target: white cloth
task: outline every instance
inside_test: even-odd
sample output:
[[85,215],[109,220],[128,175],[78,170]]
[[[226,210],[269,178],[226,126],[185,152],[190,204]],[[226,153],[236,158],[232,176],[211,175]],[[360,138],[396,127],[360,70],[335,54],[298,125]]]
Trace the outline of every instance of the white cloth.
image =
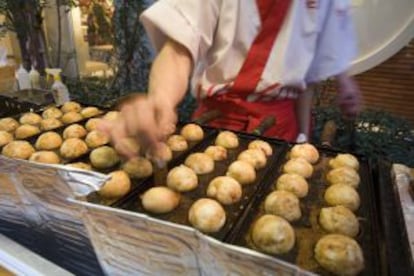
[[[224,93],[234,80],[241,67],[253,41],[259,32],[261,23],[255,0],[159,0],[141,15],[141,20],[149,35],[150,39],[157,50],[161,48],[166,40],[170,38],[184,45],[191,53],[196,69],[192,77],[193,94],[197,97],[203,97],[217,93]],[[346,71],[356,52],[355,33],[348,13],[349,5],[349,0],[293,0],[292,5],[287,15],[256,90],[250,100],[263,99],[275,97],[296,97],[283,87],[294,87],[304,90],[307,83],[319,81]]]

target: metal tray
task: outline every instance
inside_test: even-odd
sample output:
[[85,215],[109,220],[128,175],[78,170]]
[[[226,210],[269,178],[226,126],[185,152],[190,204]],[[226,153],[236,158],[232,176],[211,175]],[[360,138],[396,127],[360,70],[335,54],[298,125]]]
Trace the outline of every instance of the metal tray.
[[[280,255],[269,255],[299,266],[304,269],[319,274],[325,275],[330,274],[320,266],[314,258],[314,247],[319,238],[326,234],[318,223],[318,217],[320,209],[327,206],[323,198],[323,194],[327,187],[325,177],[328,170],[328,160],[340,152],[326,148],[318,148],[321,157],[317,164],[314,165],[314,172],[312,177],[308,179],[309,187],[309,192],[307,197],[300,199],[300,205],[302,213],[302,217],[297,221],[290,223],[295,231],[296,239],[295,246],[290,252]],[[379,228],[378,220],[376,214],[376,210],[371,166],[366,158],[359,156],[360,167],[359,172],[361,182],[358,190],[361,200],[361,206],[355,213],[359,219],[360,227],[360,232],[356,238],[363,251],[365,262],[365,268],[361,275],[381,275],[381,257],[379,253],[379,248],[381,240],[378,234]],[[236,245],[253,249],[258,251],[251,242],[249,234],[254,221],[264,214],[263,203],[267,195],[273,190],[274,182],[282,173],[282,167],[287,159],[286,154],[277,164],[265,181],[263,190],[257,194],[255,198],[246,209],[237,225],[225,241]]]
[[[223,206],[226,212],[226,222],[223,228],[219,232],[210,234],[209,235],[219,240],[224,240],[227,235],[237,222],[240,216],[253,197],[257,190],[259,190],[267,174],[270,173],[275,163],[280,157],[286,149],[287,143],[274,139],[263,138],[258,136],[234,132],[238,135],[240,144],[238,149],[228,150],[228,157],[226,160],[215,162],[215,171],[209,174],[198,176],[199,184],[197,188],[193,191],[181,194],[181,200],[180,204],[176,209],[169,213],[160,215],[148,213],[143,207],[139,198],[141,194],[153,186],[153,178],[149,178],[139,188],[132,191],[129,195],[113,205],[114,207],[124,209],[135,212],[144,213],[156,218],[180,224],[191,226],[188,220],[188,212],[191,206],[197,199],[206,197],[206,190],[210,181],[217,176],[225,175],[228,167],[232,162],[236,160],[239,153],[247,148],[249,142],[257,139],[261,139],[270,143],[273,149],[273,155],[269,157],[265,168],[257,171],[257,178],[255,182],[249,185],[243,186],[243,196],[240,202],[227,206]],[[214,144],[216,134],[207,138],[200,144],[191,151],[169,164],[168,168],[170,169],[184,162],[185,158],[191,153],[204,151],[208,146]]]

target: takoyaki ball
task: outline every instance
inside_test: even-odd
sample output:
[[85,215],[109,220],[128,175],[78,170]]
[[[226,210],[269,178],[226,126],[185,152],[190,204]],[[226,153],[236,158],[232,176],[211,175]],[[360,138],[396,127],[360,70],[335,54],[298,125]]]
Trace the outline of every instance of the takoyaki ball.
[[147,158],[151,160],[161,160],[167,162],[171,160],[173,156],[171,149],[164,143],[159,143],[157,146],[157,151],[156,153],[148,151],[146,155]]
[[118,118],[120,113],[118,112],[120,111],[110,111],[106,113],[103,117],[103,119],[110,121],[116,121]]
[[27,125],[20,125],[15,131],[15,138],[18,139],[25,139],[38,134],[40,133],[40,129],[36,126],[32,125],[25,124]]
[[52,131],[48,131],[40,135],[37,139],[35,145],[36,149],[41,150],[52,150],[57,149],[61,146],[63,141],[61,137],[58,133]]
[[285,173],[280,176],[276,181],[275,185],[277,190],[283,190],[288,191],[296,195],[298,198],[302,198],[307,196],[309,188],[309,186],[306,180],[303,176],[297,174]]
[[83,118],[81,114],[76,112],[67,112],[69,113],[65,113],[61,118],[61,121],[65,124],[70,124],[78,122],[82,120]]
[[297,144],[293,146],[290,152],[290,158],[297,158],[299,157],[303,158],[309,162],[309,163],[314,164],[318,161],[319,157],[319,153],[315,146],[311,144],[307,143],[302,143],[304,144]]
[[335,169],[330,170],[327,174],[327,181],[331,184],[345,184],[349,185],[354,188],[358,188],[360,181],[360,177],[357,171],[350,167],[346,166],[342,167],[339,167]]
[[208,155],[204,153],[193,153],[188,156],[185,161],[185,165],[193,170],[197,175],[207,174],[213,171],[214,169],[214,160]]
[[327,203],[332,206],[342,205],[348,208],[353,211],[355,211],[359,208],[360,204],[360,198],[358,193],[351,186],[344,184],[335,184],[330,186],[329,186],[327,190],[325,191],[324,198]]
[[313,166],[307,161],[303,158],[293,158],[286,162],[284,166],[283,167],[283,171],[284,173],[288,173],[297,174],[302,176],[305,178],[309,178],[312,176],[313,172]]
[[42,117],[36,113],[30,112],[22,115],[19,120],[20,124],[25,125],[31,125],[38,126],[42,120]]
[[251,238],[254,245],[260,250],[267,253],[272,254],[283,254],[289,252],[293,247],[295,243],[295,234],[293,229],[291,225],[284,218],[269,214],[267,214],[262,216],[254,223],[251,234]]
[[69,138],[63,142],[60,148],[60,154],[63,158],[72,159],[77,158],[88,152],[88,148],[85,142],[82,140],[78,138]]
[[315,254],[315,258],[320,265],[325,269],[337,275],[358,275],[364,268],[364,259],[362,251],[358,243],[353,239],[343,235],[337,234],[330,234],[321,238],[317,243],[314,250]]
[[58,164],[60,163],[60,159],[58,155],[55,152],[51,151],[40,151],[33,153],[28,160],[40,163],[51,164]]
[[9,132],[13,132],[18,128],[20,124],[14,119],[9,117],[4,118],[0,119],[0,130]]
[[88,118],[96,116],[100,114],[102,112],[96,107],[84,107],[80,112],[83,118]]
[[190,208],[188,217],[190,222],[192,226],[201,231],[207,233],[214,233],[219,231],[224,226],[226,219],[226,215],[225,211],[221,205],[216,201],[212,199],[205,198],[201,198],[196,201]]
[[359,163],[357,158],[351,154],[346,154],[348,153],[344,154],[339,154],[334,158],[329,161],[329,163],[330,167],[335,168],[337,168],[345,166],[350,167],[356,170],[360,169],[359,168]]
[[42,117],[45,119],[49,119],[51,118],[58,119],[63,116],[63,112],[59,109],[56,107],[50,107],[46,109],[42,112]]
[[65,128],[65,129],[63,132],[63,137],[64,139],[75,138],[82,138],[86,136],[87,135],[87,131],[86,130],[82,125],[78,124],[73,124],[69,126]]
[[64,113],[73,112],[77,112],[81,111],[82,108],[80,104],[76,102],[72,101],[70,101],[65,103],[64,103],[62,107],[61,106],[61,111]]
[[2,150],[2,154],[8,157],[18,159],[29,159],[31,155],[35,152],[35,149],[31,146],[29,142],[25,141],[12,141],[5,146],[4,146]]
[[85,128],[89,131],[97,130],[98,129],[98,125],[102,122],[102,119],[98,118],[92,118],[88,120],[85,125]]
[[122,169],[132,178],[144,178],[149,176],[152,175],[153,171],[153,167],[151,162],[148,159],[141,157],[138,156],[136,157],[131,158],[122,165]]
[[242,189],[241,184],[237,182],[234,178],[226,176],[218,176],[211,181],[208,186],[207,191],[207,196],[217,199],[221,204],[225,205],[229,205],[240,201],[242,194]]
[[144,209],[152,213],[161,214],[170,212],[176,208],[179,205],[181,197],[180,194],[167,187],[161,186],[151,188],[144,193],[141,197],[141,201]]
[[173,135],[169,137],[167,141],[167,144],[172,151],[184,151],[188,149],[188,145],[187,141],[183,136],[179,135]]
[[115,166],[120,160],[119,156],[113,148],[108,146],[103,146],[95,149],[90,153],[90,160],[93,167],[100,169],[106,169]]
[[182,128],[180,133],[186,140],[191,141],[199,141],[203,139],[204,137],[204,132],[202,128],[199,125],[195,124],[187,124]]
[[1,130],[0,133],[0,147],[4,146],[5,145],[14,140],[13,135],[10,133],[6,131]]
[[176,167],[169,171],[167,177],[166,182],[167,180],[167,186],[176,191],[181,192],[185,192],[190,191],[194,189],[198,186],[198,178],[196,174],[193,170],[186,166],[182,165]]
[[97,130],[94,130],[90,132],[86,135],[85,141],[89,148],[96,148],[100,146],[102,146],[109,143],[110,139],[106,134],[102,132]]
[[92,166],[89,164],[82,162],[74,162],[76,163],[71,163],[67,164],[67,166],[80,169],[91,171],[92,170]]
[[251,164],[244,161],[238,160],[232,163],[228,168],[226,175],[231,177],[238,181],[239,183],[243,185],[247,185],[253,183],[256,179],[256,173],[254,168]]
[[241,160],[249,163],[256,169],[260,169],[266,166],[267,159],[264,153],[264,152],[259,149],[247,149],[240,153],[237,160]]
[[121,170],[117,170],[119,171],[114,171],[109,174],[110,178],[111,177],[108,181],[104,183],[103,187],[98,191],[98,194],[104,198],[109,199],[114,199],[119,198],[125,195],[130,191],[131,187],[131,182],[126,172],[125,172]]
[[359,230],[359,223],[357,218],[354,213],[347,208],[341,205],[338,206],[322,208],[320,212],[319,219],[320,224],[327,232],[345,235],[350,237],[354,237],[358,234]]
[[[124,137],[126,138],[122,138],[119,142],[115,144],[115,150],[118,152],[122,152],[122,149],[127,152],[134,156],[138,155],[140,151],[140,147],[136,139],[129,137]],[[147,157],[150,157],[148,153],[147,152]]]
[[221,161],[227,159],[227,151],[225,147],[214,145],[210,145],[212,146],[208,146],[204,153],[208,155],[215,161]]
[[215,143],[216,145],[221,146],[227,149],[233,149],[238,147],[239,145],[239,140],[236,134],[230,131],[221,131],[216,138]]
[[262,140],[255,140],[251,142],[250,142],[248,146],[249,149],[259,149],[263,151],[266,156],[271,156],[273,152],[273,150],[270,144]]
[[264,208],[266,213],[276,215],[282,217],[291,222],[297,220],[301,217],[301,210],[299,204],[299,200],[294,194],[287,191],[280,190],[278,191],[274,191],[269,194],[265,199]]
[[55,129],[62,126],[63,125],[61,121],[59,119],[53,118],[46,118],[48,119],[44,119],[40,122],[40,126],[41,130],[46,131]]

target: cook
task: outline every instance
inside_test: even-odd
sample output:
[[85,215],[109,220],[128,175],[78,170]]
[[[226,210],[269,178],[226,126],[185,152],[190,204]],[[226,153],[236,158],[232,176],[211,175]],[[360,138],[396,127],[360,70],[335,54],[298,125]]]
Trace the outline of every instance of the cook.
[[[159,0],[143,13],[140,18],[152,42],[158,53],[153,63],[150,74],[148,94],[133,98],[123,105],[118,121],[105,123],[101,128],[110,133],[115,144],[119,143],[126,136],[133,136],[149,147],[156,149],[159,142],[174,131],[177,118],[176,107],[184,97],[191,79],[191,91],[199,104],[193,116],[198,116],[209,110],[218,109],[224,114],[210,122],[211,126],[249,132],[259,125],[266,116],[276,116],[276,124],[265,132],[265,136],[282,138],[291,141],[298,139],[304,141],[309,136],[312,93],[306,90],[308,84],[335,76],[338,86],[338,103],[345,116],[353,116],[358,112],[360,104],[360,92],[354,80],[346,73],[356,50],[356,40],[349,12],[350,0],[319,1],[315,0],[243,0],[235,1],[213,0]],[[130,154],[126,147],[119,146],[121,153]]]

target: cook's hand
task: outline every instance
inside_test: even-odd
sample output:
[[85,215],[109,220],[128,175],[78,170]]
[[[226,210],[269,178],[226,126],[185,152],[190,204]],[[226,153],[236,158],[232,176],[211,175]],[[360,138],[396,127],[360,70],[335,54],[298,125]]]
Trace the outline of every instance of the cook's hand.
[[343,114],[346,118],[355,118],[360,111],[361,107],[361,93],[359,88],[357,84],[353,78],[349,76],[344,75],[337,77],[338,85],[338,93],[339,91],[338,100],[338,104]]
[[101,124],[100,129],[109,134],[115,147],[119,153],[128,157],[133,157],[134,152],[130,150],[125,141],[125,137],[132,137],[136,139],[142,148],[153,152],[156,157],[160,142],[166,139],[166,137],[174,132],[177,119],[175,111],[175,107],[163,99],[155,99],[149,96],[144,95],[135,96],[135,97],[122,104],[119,118],[114,122],[105,121]]

